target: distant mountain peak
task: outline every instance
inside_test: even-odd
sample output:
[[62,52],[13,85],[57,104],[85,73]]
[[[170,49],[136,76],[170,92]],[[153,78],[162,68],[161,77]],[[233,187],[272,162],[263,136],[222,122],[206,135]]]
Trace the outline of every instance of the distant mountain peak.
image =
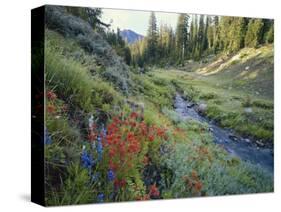
[[125,30],[120,31],[120,34],[123,39],[130,44],[134,43],[135,42],[144,38],[144,36],[137,33],[132,30],[128,29],[123,29]]

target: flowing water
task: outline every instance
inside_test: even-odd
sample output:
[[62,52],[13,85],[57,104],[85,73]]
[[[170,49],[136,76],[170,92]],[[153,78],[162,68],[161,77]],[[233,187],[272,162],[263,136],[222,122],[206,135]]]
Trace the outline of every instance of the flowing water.
[[175,102],[174,104],[175,110],[180,116],[184,120],[191,119],[196,120],[203,123],[208,123],[210,131],[213,135],[214,141],[215,143],[220,145],[230,154],[234,156],[238,157],[243,160],[248,161],[254,164],[258,164],[273,174],[274,161],[273,160],[273,149],[269,148],[263,148],[256,145],[252,140],[243,138],[238,136],[234,136],[231,130],[221,128],[213,122],[202,116],[197,112],[191,102],[184,100],[180,94],[177,94],[175,98]]

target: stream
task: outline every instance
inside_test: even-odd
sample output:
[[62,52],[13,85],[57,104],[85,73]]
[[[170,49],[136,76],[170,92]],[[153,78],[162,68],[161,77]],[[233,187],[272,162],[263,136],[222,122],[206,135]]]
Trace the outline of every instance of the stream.
[[175,110],[183,120],[193,119],[202,123],[208,123],[210,132],[213,134],[214,142],[219,145],[223,147],[228,153],[241,159],[245,161],[248,161],[253,164],[259,164],[263,168],[272,173],[273,173],[274,166],[273,153],[273,149],[264,147],[259,147],[253,140],[234,135],[232,131],[228,129],[224,129],[215,124],[214,122],[202,116],[196,111],[193,103],[183,99],[183,98],[178,92],[175,97],[175,101],[174,104]]

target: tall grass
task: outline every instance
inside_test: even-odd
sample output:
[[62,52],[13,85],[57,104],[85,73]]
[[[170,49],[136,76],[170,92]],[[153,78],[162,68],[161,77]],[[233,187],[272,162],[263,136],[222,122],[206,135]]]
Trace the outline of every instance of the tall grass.
[[102,108],[104,104],[113,106],[120,103],[121,97],[109,84],[103,81],[97,77],[92,76],[89,71],[80,64],[76,62],[71,59],[66,58],[52,50],[52,48],[47,46],[45,54],[46,60],[46,81],[49,87],[52,87],[61,98],[75,106],[77,106],[81,109],[86,112],[92,112],[98,108]]

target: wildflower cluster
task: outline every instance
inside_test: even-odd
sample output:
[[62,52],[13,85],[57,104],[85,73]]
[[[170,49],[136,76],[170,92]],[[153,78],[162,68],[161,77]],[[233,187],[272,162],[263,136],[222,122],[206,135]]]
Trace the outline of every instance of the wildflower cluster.
[[120,116],[113,117],[112,121],[107,127],[106,143],[103,143],[108,152],[109,160],[109,165],[110,169],[115,171],[119,175],[124,175],[124,173],[129,173],[133,169],[139,165],[147,162],[147,158],[144,153],[148,143],[156,141],[165,137],[165,130],[154,126],[148,126],[142,119],[140,115],[133,111],[128,117]]
[[46,92],[46,97],[47,101],[46,108],[47,113],[53,115],[57,115],[61,113],[67,112],[68,110],[68,109],[67,105],[63,104],[57,97],[56,93],[53,91],[49,90],[47,91]]
[[193,194],[191,195],[200,195],[203,187],[203,185],[199,178],[199,177],[196,171],[193,170],[191,173],[191,176],[184,176],[183,179],[186,184],[187,189]]
[[155,183],[149,187],[149,193],[141,196],[137,196],[136,199],[137,200],[144,200],[155,199],[159,199],[160,197],[160,192],[157,186],[156,187],[156,183]]
[[47,91],[46,94],[46,96],[49,101],[49,102],[46,107],[46,109],[49,114],[53,114],[56,113],[56,108],[53,101],[57,99],[57,95],[52,91]]
[[[110,192],[106,194],[102,193],[97,193],[97,201],[102,202],[105,197],[109,198],[110,194],[124,191],[130,178],[137,173],[141,176],[142,172],[140,168],[148,164],[150,159],[147,154],[149,144],[159,141],[166,138],[165,129],[154,126],[149,126],[145,123],[140,115],[135,112],[133,112],[125,117],[123,114],[113,117],[106,127],[102,126],[99,130],[92,115],[88,121],[88,131],[87,140],[89,145],[88,152],[84,146],[81,157],[82,166],[89,169],[89,173],[93,182],[99,181],[99,175],[106,176],[100,180],[106,180],[106,186],[112,185]],[[151,197],[157,198],[160,194],[155,185],[152,185],[147,200]]]

